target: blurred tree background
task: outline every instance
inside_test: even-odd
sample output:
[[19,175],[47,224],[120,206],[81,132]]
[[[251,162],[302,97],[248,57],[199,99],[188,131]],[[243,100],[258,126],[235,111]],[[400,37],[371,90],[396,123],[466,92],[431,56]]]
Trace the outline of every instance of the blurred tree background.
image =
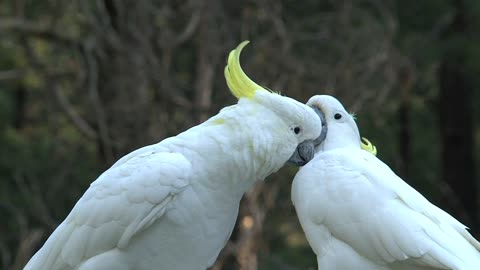
[[[0,6],[0,269],[18,270],[22,267],[64,218],[92,181],[120,157],[139,147],[157,142],[195,125],[236,101],[229,93],[223,77],[223,70],[228,52],[246,38],[253,42],[243,53],[242,62],[247,74],[259,83],[303,102],[314,94],[331,94],[339,98],[349,110],[356,113],[362,134],[372,140],[379,149],[379,157],[430,200],[451,213],[471,228],[477,238],[480,232],[478,167],[480,160],[480,75],[480,2],[472,0],[307,0],[301,1],[285,0],[231,1],[209,0],[101,0],[93,1],[71,0],[3,0]],[[316,269],[316,260],[303,235],[290,200],[290,184],[297,169],[286,167],[250,191],[243,200],[236,229],[213,269]]]

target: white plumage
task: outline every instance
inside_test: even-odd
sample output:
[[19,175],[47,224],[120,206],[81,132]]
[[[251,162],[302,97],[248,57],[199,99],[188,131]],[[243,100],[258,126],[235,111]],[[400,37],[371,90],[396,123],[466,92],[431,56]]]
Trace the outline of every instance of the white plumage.
[[317,257],[319,270],[342,269],[364,270],[369,269],[395,270],[418,269],[444,269],[469,270],[480,269],[480,243],[471,236],[464,225],[438,207],[432,204],[395,174],[389,167],[369,152],[361,150],[359,132],[354,120],[337,100],[329,96],[313,96],[307,104],[316,108],[323,113],[328,129],[326,138],[318,148],[314,159],[302,168],[295,177],[292,188],[292,199],[302,226],[309,242]]
[[205,122],[178,135],[135,151],[122,158],[95,181],[76,204],[70,213],[26,266],[25,270],[148,270],[152,269],[173,270],[204,270],[214,262],[230,235],[234,226],[241,197],[257,180],[261,180],[284,165],[292,154],[306,163],[310,158],[295,150],[300,143],[313,140],[320,135],[321,122],[311,108],[292,99],[275,94],[259,87],[247,78],[241,69],[238,60],[243,45],[230,54],[226,76],[232,91],[239,99],[238,104],[226,108]]

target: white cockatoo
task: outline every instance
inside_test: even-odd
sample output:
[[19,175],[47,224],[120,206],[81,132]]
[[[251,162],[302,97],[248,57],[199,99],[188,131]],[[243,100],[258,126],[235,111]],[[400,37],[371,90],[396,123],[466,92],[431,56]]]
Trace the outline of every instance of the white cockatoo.
[[359,131],[353,117],[348,113],[337,99],[327,95],[313,96],[307,103],[317,112],[325,124],[326,138],[316,149],[315,158],[296,173],[292,188],[292,198],[298,217],[309,243],[316,255],[319,270],[338,270],[342,269],[369,270],[406,270],[435,269],[480,270],[480,243],[471,236],[466,227],[450,215],[434,205],[400,178],[386,165],[372,154],[361,149],[365,147],[376,153],[376,149],[370,145],[361,143]]
[[288,161],[301,166],[313,158],[314,142],[321,134],[321,121],[313,109],[292,99],[266,90],[249,79],[241,69],[239,59],[241,50],[249,42],[243,42],[229,54],[225,75],[230,91],[239,99],[238,104],[225,108],[203,123],[175,136],[137,150],[123,157],[94,181],[69,214],[25,267],[26,270],[154,270],[203,270],[212,265],[231,234],[236,220],[241,196],[257,181],[263,179],[280,168]]

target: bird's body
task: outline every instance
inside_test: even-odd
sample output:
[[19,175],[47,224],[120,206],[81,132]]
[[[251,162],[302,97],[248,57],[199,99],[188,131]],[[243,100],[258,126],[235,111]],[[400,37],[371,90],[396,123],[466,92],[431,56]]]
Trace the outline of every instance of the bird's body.
[[[319,136],[321,128],[319,119],[307,120],[316,116],[313,110],[291,99],[264,90],[255,92],[251,98],[240,98],[238,104],[225,108],[207,121],[176,136],[168,138],[156,144],[141,148],[123,157],[95,181],[76,204],[70,213],[26,266],[25,270],[149,270],[153,269],[170,270],[203,270],[212,265],[231,234],[238,212],[239,203],[242,196],[257,180],[262,180],[285,164],[301,141],[314,139]],[[290,125],[299,120],[304,131],[300,134],[294,134]],[[287,116],[282,113],[290,106],[294,115]]]
[[[442,210],[431,203],[394,173],[387,165],[370,153],[360,148],[360,139],[353,119],[344,119],[350,117],[337,103],[330,104],[331,100],[323,97],[318,108],[324,111],[328,128],[326,139],[319,148],[314,159],[303,167],[296,176],[292,188],[292,197],[300,222],[309,242],[317,257],[319,270],[351,269],[364,270],[370,269],[389,270],[451,269],[460,270],[469,270],[480,269],[480,243],[471,236],[464,225]],[[342,119],[335,120],[336,111],[342,114]],[[336,107],[333,111],[329,111],[329,106]]]
[[[220,119],[226,119],[230,113],[239,113],[228,109],[216,117],[175,137],[167,139],[157,144],[142,148],[126,156],[98,178],[74,208],[71,213],[55,232],[51,240],[53,249],[57,249],[58,255],[51,257],[74,267],[61,269],[74,269],[81,262],[79,269],[98,269],[98,264],[110,266],[113,262],[125,266],[125,270],[142,269],[150,269],[141,264],[163,266],[159,269],[204,269],[213,262],[229,237],[237,216],[239,202],[244,192],[258,179],[262,179],[272,171],[278,169],[258,155],[250,152],[254,150],[244,145],[260,145],[251,140],[254,136],[238,129],[236,123],[228,119],[222,124],[214,124]],[[155,220],[157,215],[162,218],[148,227],[148,234],[142,234],[142,226],[147,226],[150,220]],[[189,260],[184,254],[197,254],[196,260]],[[137,218],[141,219],[130,230],[126,229]],[[84,261],[83,257],[89,258],[96,268],[88,267],[88,260]],[[238,151],[238,155],[227,155],[234,149]],[[269,111],[257,110],[257,112],[265,116]],[[229,136],[235,136],[236,140],[233,146]],[[256,151],[266,151],[264,157],[268,155],[268,149],[256,149]],[[224,153],[219,158],[211,153]],[[104,247],[105,253],[100,250],[95,247]],[[275,124],[274,120],[264,124]],[[117,219],[119,224],[111,226]],[[257,130],[253,126],[247,130]],[[106,227],[108,231],[103,231],[102,226]],[[163,248],[158,250],[159,242]],[[204,170],[208,167],[215,171]],[[230,171],[224,168],[235,168]],[[46,253],[52,250],[44,249]]]

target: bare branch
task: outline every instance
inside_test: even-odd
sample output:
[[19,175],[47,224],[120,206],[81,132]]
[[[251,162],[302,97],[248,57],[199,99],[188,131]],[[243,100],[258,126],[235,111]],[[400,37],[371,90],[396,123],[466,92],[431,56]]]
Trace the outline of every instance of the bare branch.
[[0,19],[0,32],[13,32],[18,33],[24,36],[33,37],[43,39],[57,43],[65,46],[74,47],[80,47],[80,44],[74,39],[70,37],[65,36],[53,30],[46,26],[39,24],[35,22],[30,22],[25,20],[13,18],[9,18],[5,19]]
[[181,45],[192,37],[199,25],[200,20],[201,16],[201,9],[196,9],[193,13],[189,21],[186,26],[183,30],[173,41],[171,45],[171,46],[175,47]]
[[27,235],[20,241],[18,250],[15,257],[15,261],[9,269],[10,270],[19,270],[23,268],[30,258],[34,252],[36,247],[41,240],[45,232],[44,230],[40,229],[29,231]]
[[22,78],[26,75],[26,71],[22,69],[11,69],[13,70],[0,71],[0,81],[11,80],[17,80]]
[[88,76],[87,74],[88,82],[88,88],[90,97],[93,104],[96,115],[97,122],[99,130],[100,138],[104,147],[105,153],[105,158],[109,164],[113,163],[114,156],[113,155],[112,144],[110,139],[108,127],[105,114],[101,100],[98,91],[98,68],[96,60],[92,52],[88,48],[88,44],[83,51],[85,58],[87,66]]
[[78,113],[70,103],[63,93],[58,85],[54,86],[54,92],[58,102],[67,115],[71,120],[73,124],[77,127],[79,131],[89,138],[91,139],[95,139],[98,137],[96,132]]
[[185,27],[177,36],[172,39],[167,41],[163,40],[157,39],[157,42],[161,48],[172,48],[177,47],[181,45],[192,38],[196,31],[199,27],[202,16],[202,8],[199,7],[194,9],[190,18]]

